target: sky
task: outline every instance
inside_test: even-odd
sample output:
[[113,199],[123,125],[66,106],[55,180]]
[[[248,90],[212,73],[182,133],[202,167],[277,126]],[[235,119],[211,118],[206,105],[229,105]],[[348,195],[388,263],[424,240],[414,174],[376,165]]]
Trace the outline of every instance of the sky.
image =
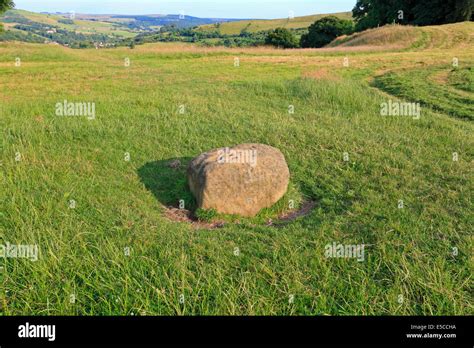
[[183,13],[191,16],[213,18],[285,18],[294,13],[294,16],[351,11],[357,0],[219,0],[132,0],[14,0],[17,9],[22,9],[37,12],[71,12],[91,14],[178,14]]

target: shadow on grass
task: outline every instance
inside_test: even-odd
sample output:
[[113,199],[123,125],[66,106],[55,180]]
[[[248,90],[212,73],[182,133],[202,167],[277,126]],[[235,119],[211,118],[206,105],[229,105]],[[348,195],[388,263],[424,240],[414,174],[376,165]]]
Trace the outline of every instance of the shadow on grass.
[[195,211],[196,204],[188,185],[187,181],[186,170],[191,158],[184,157],[182,158],[175,158],[164,160],[149,162],[139,168],[137,172],[141,180],[145,186],[155,197],[160,203],[167,207],[179,207],[180,200],[184,201],[185,209]]

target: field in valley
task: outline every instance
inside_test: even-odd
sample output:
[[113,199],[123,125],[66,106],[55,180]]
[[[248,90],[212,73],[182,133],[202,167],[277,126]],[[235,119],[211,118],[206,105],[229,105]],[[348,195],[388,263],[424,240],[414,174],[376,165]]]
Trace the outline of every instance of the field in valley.
[[[473,315],[472,279],[473,171],[474,142],[473,131],[474,26],[472,22],[439,27],[429,27],[392,35],[389,42],[373,32],[369,37],[343,38],[335,47],[317,50],[282,50],[267,48],[226,49],[197,47],[185,44],[149,44],[132,49],[74,50],[60,46],[7,42],[0,43],[0,185],[0,243],[38,245],[39,255],[37,262],[20,258],[0,258],[0,313],[4,315],[363,315]],[[274,208],[263,211],[256,219],[231,219],[219,228],[211,229],[169,219],[170,206],[177,208],[181,199],[190,210],[195,205],[186,183],[186,163],[206,150],[248,142],[269,144],[283,151],[291,172],[290,193]],[[390,101],[420,102],[422,117],[381,116],[381,104]],[[365,245],[365,260],[325,257],[325,246],[332,243]],[[70,102],[95,103],[95,120],[82,116],[56,116],[56,103]],[[278,225],[278,215],[289,211],[289,201],[315,203],[308,215]],[[172,169],[169,164],[178,158],[182,166]]]

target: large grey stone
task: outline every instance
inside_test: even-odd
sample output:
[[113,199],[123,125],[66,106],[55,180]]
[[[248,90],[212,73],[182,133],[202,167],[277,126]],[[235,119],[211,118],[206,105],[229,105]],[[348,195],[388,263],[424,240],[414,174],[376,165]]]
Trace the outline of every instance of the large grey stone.
[[277,149],[268,145],[256,144],[242,144],[231,148],[220,148],[204,153],[192,160],[188,168],[188,180],[190,188],[196,199],[199,208],[208,209],[216,209],[219,213],[240,215],[247,217],[255,216],[261,209],[270,207],[283,197],[287,190],[290,176],[289,170],[283,154]]

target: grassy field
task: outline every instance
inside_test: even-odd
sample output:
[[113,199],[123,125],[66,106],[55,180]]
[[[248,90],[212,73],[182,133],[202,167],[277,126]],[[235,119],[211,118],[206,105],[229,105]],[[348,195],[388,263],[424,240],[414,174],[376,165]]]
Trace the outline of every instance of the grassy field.
[[[0,244],[34,244],[40,249],[37,262],[21,258],[0,258],[0,312],[4,315],[187,315],[191,314],[258,315],[366,315],[383,314],[410,315],[473,314],[472,257],[474,126],[472,122],[472,73],[474,50],[468,35],[474,31],[474,23],[425,29],[407,48],[395,41],[395,48],[374,52],[372,43],[318,50],[302,50],[202,48],[183,44],[157,44],[105,50],[73,50],[59,46],[0,42],[0,132]],[[291,174],[291,197],[309,199],[317,204],[310,214],[278,227],[270,226],[265,220],[276,211],[266,211],[256,219],[240,219],[217,229],[195,229],[191,224],[174,222],[165,216],[166,208],[184,200],[187,208],[194,204],[186,184],[185,168],[190,159],[207,150],[247,142],[265,143],[279,148],[287,159]],[[419,101],[422,105],[421,118],[381,115],[381,104],[390,101]],[[96,118],[55,116],[56,104],[64,101],[96,103]],[[333,243],[365,245],[365,260],[325,257],[325,246]],[[169,168],[169,162],[179,158],[182,168]],[[15,66],[16,57],[21,59],[21,66]],[[288,205],[286,196],[279,207]],[[287,112],[292,104],[296,113]],[[237,56],[240,66],[233,65]]]
[[[250,32],[255,32],[275,29],[279,27],[282,27],[290,29],[294,29],[307,28],[317,20],[330,15],[331,14],[319,14],[317,15],[303,16],[299,17],[267,20],[245,20],[220,24],[219,29],[220,33],[231,35],[239,34],[242,30],[246,29]],[[351,19],[352,16],[351,12],[334,13],[333,15],[345,19]],[[198,28],[203,31],[211,31],[216,30],[216,25],[204,25]]]

